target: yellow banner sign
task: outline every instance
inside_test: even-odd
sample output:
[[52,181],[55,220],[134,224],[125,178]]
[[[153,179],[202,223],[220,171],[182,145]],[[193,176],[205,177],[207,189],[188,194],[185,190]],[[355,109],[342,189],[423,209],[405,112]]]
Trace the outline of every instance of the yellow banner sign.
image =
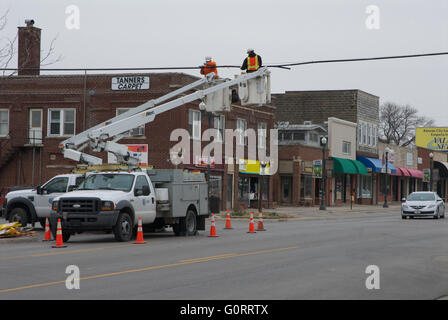
[[256,160],[239,159],[239,172],[243,173],[252,174],[260,174],[260,171],[262,171],[261,174],[265,175],[269,175],[269,162],[264,169],[260,166],[260,162]]
[[435,127],[431,128],[416,128],[416,144],[417,146],[436,151],[441,151],[448,152],[448,127]]

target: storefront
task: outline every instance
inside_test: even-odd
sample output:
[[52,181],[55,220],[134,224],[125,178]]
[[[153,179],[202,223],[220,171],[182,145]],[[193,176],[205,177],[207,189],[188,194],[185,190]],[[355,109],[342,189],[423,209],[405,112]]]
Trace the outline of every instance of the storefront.
[[238,185],[238,199],[239,203],[248,208],[259,208],[260,200],[263,207],[267,207],[269,196],[269,189],[270,181],[269,166],[268,164],[264,170],[260,165],[259,161],[240,160],[239,166]]
[[444,199],[444,201],[447,201],[447,190],[448,168],[448,162],[438,161],[434,161],[433,178],[435,186],[434,187],[434,191],[436,191],[440,197]]
[[383,165],[382,160],[373,158],[362,157],[358,156],[357,160],[364,164],[368,169],[371,174],[372,178],[372,190],[371,194],[372,198],[372,204],[376,204],[384,201],[384,196],[385,192],[388,195],[387,200],[392,202],[392,190],[394,190],[394,183],[397,183],[397,180],[393,178],[397,171],[394,165],[389,162],[387,164],[388,169],[386,175],[386,164]]
[[[334,167],[334,185],[332,189],[334,190],[333,195],[334,203],[338,204],[345,203],[350,203],[352,195],[354,196],[357,195],[356,198],[361,199],[360,194],[362,194],[362,188],[361,192],[356,190],[356,186],[359,185],[357,176],[368,176],[368,172],[366,166],[362,163],[360,161],[348,159],[331,157],[333,161]],[[371,182],[369,185],[368,178],[365,182],[364,187],[367,190],[371,189]]]

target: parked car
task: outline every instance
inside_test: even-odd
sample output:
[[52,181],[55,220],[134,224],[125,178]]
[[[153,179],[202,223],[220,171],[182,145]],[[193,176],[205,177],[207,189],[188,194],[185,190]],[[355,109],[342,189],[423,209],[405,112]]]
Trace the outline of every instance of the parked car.
[[435,219],[441,218],[445,218],[445,207],[443,199],[440,198],[436,192],[414,192],[409,195],[407,199],[405,198],[402,199],[402,219],[418,217],[431,217]]

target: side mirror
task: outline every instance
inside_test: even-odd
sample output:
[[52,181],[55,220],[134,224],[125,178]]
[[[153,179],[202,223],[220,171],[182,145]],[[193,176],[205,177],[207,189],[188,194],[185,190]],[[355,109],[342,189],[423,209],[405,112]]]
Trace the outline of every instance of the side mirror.
[[438,200],[437,198],[437,202],[441,202],[443,200],[439,198]]
[[144,185],[142,188],[142,195],[147,196],[150,194],[150,190],[149,186]]
[[401,201],[402,202],[406,202],[406,198],[402,198]]
[[142,196],[143,194],[143,189],[135,189],[134,192],[134,196]]
[[37,186],[36,191],[37,194],[40,195],[42,194],[42,190],[41,186]]

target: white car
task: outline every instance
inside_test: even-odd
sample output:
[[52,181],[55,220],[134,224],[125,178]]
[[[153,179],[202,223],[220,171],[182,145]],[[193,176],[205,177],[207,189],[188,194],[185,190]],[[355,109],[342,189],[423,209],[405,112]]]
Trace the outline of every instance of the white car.
[[405,198],[402,199],[402,219],[418,217],[432,217],[435,219],[441,218],[445,218],[445,206],[443,201],[436,192],[414,192],[409,195],[407,199]]

